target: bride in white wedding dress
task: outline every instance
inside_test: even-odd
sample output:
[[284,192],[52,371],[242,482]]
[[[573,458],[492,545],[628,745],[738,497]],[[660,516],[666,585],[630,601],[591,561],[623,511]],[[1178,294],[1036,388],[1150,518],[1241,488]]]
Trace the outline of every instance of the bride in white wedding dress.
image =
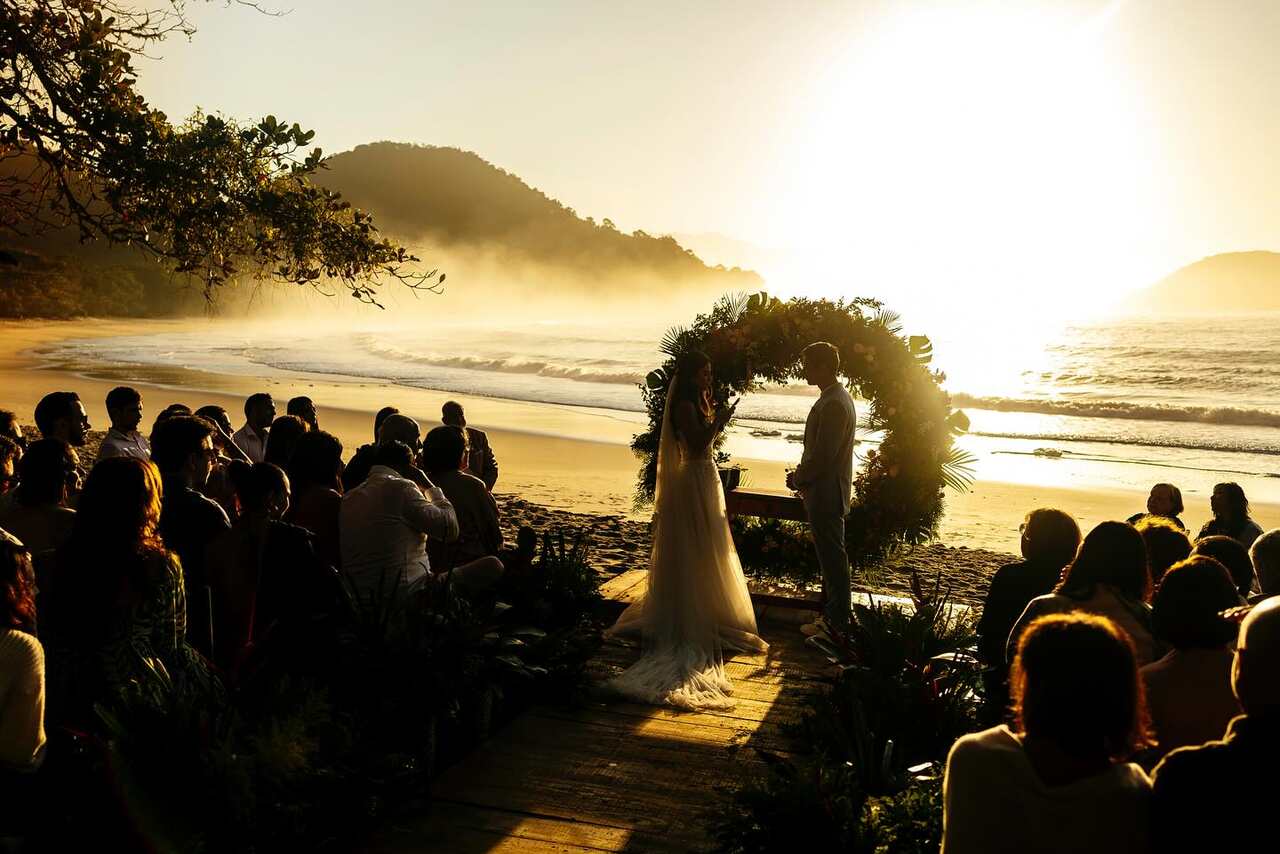
[[758,635],[754,611],[728,525],[723,492],[712,449],[714,440],[732,415],[732,407],[715,411],[711,402],[711,363],[705,355],[696,352],[682,360],[668,390],[660,437],[654,505],[653,540],[646,596],[628,607],[607,635],[641,637],[642,655],[637,662],[607,684],[610,689],[630,699],[694,710],[730,708],[732,685],[724,672],[724,651],[764,652],[769,646]]

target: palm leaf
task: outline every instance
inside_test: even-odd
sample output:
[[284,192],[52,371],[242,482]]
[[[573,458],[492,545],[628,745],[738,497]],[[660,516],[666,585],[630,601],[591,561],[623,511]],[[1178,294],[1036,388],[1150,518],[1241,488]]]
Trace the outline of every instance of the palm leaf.
[[967,492],[975,480],[973,468],[977,462],[976,455],[957,447],[953,446],[948,451],[941,464],[941,472],[943,481],[946,486],[958,492]]
[[664,355],[675,358],[681,355],[684,348],[683,343],[689,332],[688,328],[683,326],[674,326],[667,330],[660,342],[659,349]]
[[721,299],[721,303],[730,323],[736,323],[744,312],[750,307],[750,303],[751,297],[744,292],[736,292],[738,293],[724,295]]
[[872,320],[872,323],[885,329],[891,334],[896,335],[901,332],[901,315],[896,312],[886,309],[879,309]]

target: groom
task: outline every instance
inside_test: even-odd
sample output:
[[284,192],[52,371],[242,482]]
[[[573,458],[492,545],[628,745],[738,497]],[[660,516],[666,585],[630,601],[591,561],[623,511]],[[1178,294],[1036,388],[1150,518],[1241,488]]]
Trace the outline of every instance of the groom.
[[[852,460],[856,419],[853,399],[838,379],[840,359],[838,350],[829,342],[809,344],[802,352],[803,373],[808,384],[819,387],[822,392],[807,417],[802,458],[796,469],[787,475],[787,487],[801,492],[823,577],[824,615],[828,627],[838,632],[848,631],[850,623],[850,569],[845,543],[845,518],[850,508],[852,481]],[[816,633],[819,629],[816,623],[802,627],[806,634]]]

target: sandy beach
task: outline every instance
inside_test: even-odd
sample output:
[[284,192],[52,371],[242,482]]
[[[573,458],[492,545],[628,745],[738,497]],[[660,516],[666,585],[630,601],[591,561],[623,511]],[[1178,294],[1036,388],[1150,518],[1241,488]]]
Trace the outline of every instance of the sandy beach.
[[[648,552],[647,513],[632,506],[632,493],[638,464],[627,445],[641,423],[634,413],[476,397],[307,373],[259,378],[202,371],[193,366],[167,367],[53,362],[41,356],[41,349],[61,340],[168,332],[198,335],[209,322],[202,319],[150,321],[86,320],[0,322],[0,407],[14,410],[27,425],[36,402],[48,391],[64,389],[80,393],[96,430],[108,426],[103,401],[109,388],[125,382],[142,390],[147,413],[144,425],[166,404],[180,400],[193,407],[213,403],[226,407],[238,427],[244,398],[255,390],[272,392],[281,412],[288,397],[304,393],[316,400],[322,427],[340,438],[348,455],[372,438],[372,413],[390,403],[430,427],[439,423],[440,404],[453,397],[465,405],[469,423],[487,431],[501,472],[495,491],[512,530],[521,524],[591,530],[597,568],[610,573],[644,566]],[[906,591],[913,566],[929,578],[940,569],[958,597],[969,600],[981,595],[987,576],[1017,549],[1019,523],[1028,509],[1053,505],[1073,514],[1085,531],[1100,521],[1127,517],[1145,507],[1145,493],[1120,489],[1078,489],[979,479],[968,492],[949,494],[939,543],[902,553],[876,574],[876,588]],[[785,462],[734,457],[747,471],[745,483],[770,487],[783,482]],[[1189,496],[1184,521],[1194,530],[1208,518],[1207,499]],[[1280,505],[1254,503],[1254,515],[1265,528],[1280,524]],[[1027,465],[1053,465],[1047,461],[1027,460]]]

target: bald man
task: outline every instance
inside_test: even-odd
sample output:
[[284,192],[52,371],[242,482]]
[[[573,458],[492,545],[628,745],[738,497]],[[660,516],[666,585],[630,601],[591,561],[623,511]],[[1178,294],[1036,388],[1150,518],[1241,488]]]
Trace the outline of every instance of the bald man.
[[1242,622],[1231,673],[1232,689],[1244,713],[1231,721],[1223,740],[1173,751],[1156,767],[1153,778],[1152,825],[1152,851],[1274,851],[1279,840],[1274,819],[1276,777],[1280,776],[1280,598],[1271,598],[1256,606]]

